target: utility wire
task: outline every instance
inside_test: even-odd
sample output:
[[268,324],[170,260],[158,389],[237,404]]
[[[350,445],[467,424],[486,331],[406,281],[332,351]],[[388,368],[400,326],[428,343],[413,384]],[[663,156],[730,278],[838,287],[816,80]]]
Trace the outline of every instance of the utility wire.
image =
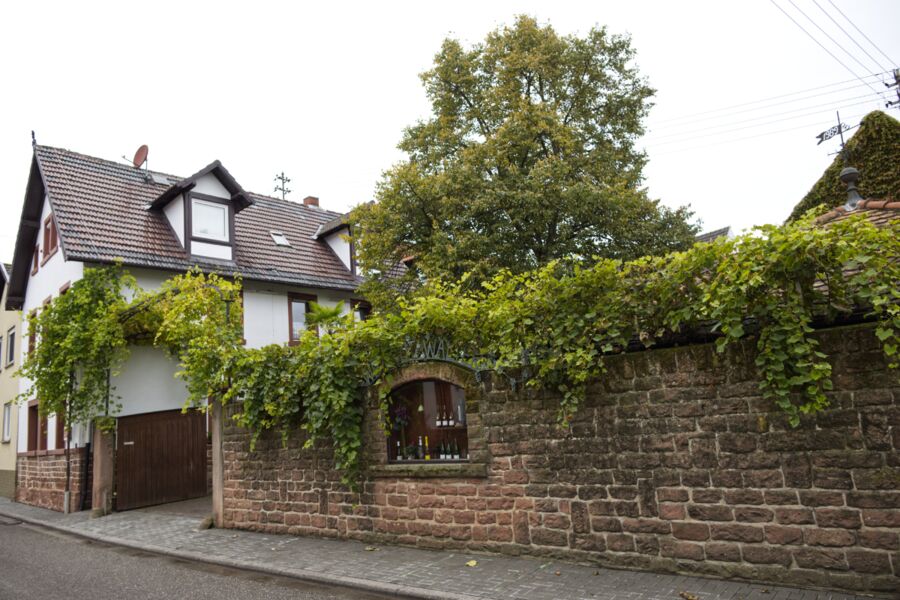
[[[684,148],[667,149],[662,152],[652,152],[653,148],[648,148],[648,153],[652,155],[650,158],[668,155],[687,152],[700,149],[734,143],[762,137],[804,129],[809,129],[816,126],[828,126],[831,122],[818,121],[815,123],[807,124],[799,126],[761,133],[754,135],[746,136]],[[854,115],[847,120],[855,120],[863,115]]]
[[[842,88],[840,88],[826,92],[804,96],[791,100],[786,100],[758,107],[747,108],[727,113],[721,115],[702,117],[678,123],[674,123],[663,121],[661,125],[653,125],[653,130],[662,130],[685,127],[695,123],[701,123],[726,118],[743,114],[766,110],[780,106],[794,104],[798,102],[810,100],[817,98],[829,96],[863,87],[860,83],[850,80],[855,84]],[[770,114],[765,116],[774,116]]]
[[[807,106],[769,115],[765,115],[748,119],[704,127],[656,136],[651,133],[646,136],[650,139],[659,140],[687,135],[689,136],[699,131],[709,131],[746,123],[750,123],[764,119],[770,119],[774,117],[783,117],[772,121],[752,124],[748,127],[760,127],[769,123],[776,123],[822,112],[828,110],[844,108],[850,106],[857,106],[879,101],[875,98],[872,98],[872,94],[864,94],[860,96],[854,96],[811,106]],[[867,100],[850,104],[845,104],[853,100],[859,100],[866,97]],[[735,131],[735,129],[727,129],[724,131]],[[746,127],[740,127],[737,129],[746,129]],[[787,117],[782,115],[792,115]]]
[[[811,39],[848,71],[861,81],[864,80],[827,48],[786,11],[773,0],[769,1],[786,16],[806,34]],[[878,92],[867,83],[866,84],[874,91]]]
[[802,15],[819,30],[822,34],[866,71],[874,75],[874,74],[870,68],[864,64],[838,42],[802,9],[792,0],[787,1]]
[[829,112],[834,109],[841,109],[854,107],[870,103],[871,99],[866,101],[838,106],[830,105],[828,109],[817,110],[798,115],[789,116],[761,123],[752,124],[725,130],[712,132],[699,135],[660,141],[649,140],[647,144],[653,147],[682,143],[704,138],[720,136],[739,131],[755,128],[759,128],[782,122],[815,115],[825,112]]
[[855,24],[832,0],[828,1],[838,12],[845,19],[849,22],[851,26],[871,44],[891,65],[896,65],[898,64],[887,55],[867,36]]
[[[857,83],[846,90],[865,84],[865,82],[859,83],[859,77],[856,78],[842,81],[789,93],[779,95],[723,107],[716,109],[712,109],[671,118],[663,120],[659,122],[661,124],[693,117],[707,115],[713,113],[727,111],[734,108],[738,108],[788,97],[851,83]],[[809,97],[815,97],[818,95],[826,95],[830,93],[835,93],[842,90],[835,90],[831,92],[825,92]],[[868,79],[874,76],[868,75],[861,78]],[[772,106],[776,106],[779,104],[773,104]],[[877,74],[882,75],[883,73]]]
[[852,36],[833,18],[831,14],[822,7],[817,0],[812,0],[814,4],[818,7],[820,11],[826,15],[855,45],[884,72],[888,70],[876,59]]

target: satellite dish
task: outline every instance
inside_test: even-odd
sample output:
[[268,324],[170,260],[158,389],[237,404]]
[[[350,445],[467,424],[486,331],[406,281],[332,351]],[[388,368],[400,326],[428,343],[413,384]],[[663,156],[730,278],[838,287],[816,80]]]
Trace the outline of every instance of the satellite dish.
[[134,156],[133,160],[133,164],[135,168],[139,168],[146,162],[148,155],[149,149],[147,145],[141,145],[137,150]]

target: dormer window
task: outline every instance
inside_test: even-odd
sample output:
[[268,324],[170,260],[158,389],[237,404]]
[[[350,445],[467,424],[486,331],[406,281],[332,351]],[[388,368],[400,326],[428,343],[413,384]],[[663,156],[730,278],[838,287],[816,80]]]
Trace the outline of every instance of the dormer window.
[[192,238],[201,240],[228,243],[230,238],[229,233],[230,228],[229,221],[229,204],[225,202],[193,196],[191,199],[192,203],[192,213],[191,217],[192,229]]
[[234,261],[235,227],[235,214],[253,204],[252,200],[219,161],[215,161],[199,172],[170,186],[149,205],[149,209],[162,211],[176,237],[191,258]]

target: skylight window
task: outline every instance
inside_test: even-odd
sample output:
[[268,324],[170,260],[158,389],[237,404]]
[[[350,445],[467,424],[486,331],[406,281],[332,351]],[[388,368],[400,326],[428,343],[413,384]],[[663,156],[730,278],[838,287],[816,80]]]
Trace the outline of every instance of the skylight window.
[[275,244],[279,246],[283,246],[288,247],[291,245],[284,233],[274,231],[270,231],[270,234]]

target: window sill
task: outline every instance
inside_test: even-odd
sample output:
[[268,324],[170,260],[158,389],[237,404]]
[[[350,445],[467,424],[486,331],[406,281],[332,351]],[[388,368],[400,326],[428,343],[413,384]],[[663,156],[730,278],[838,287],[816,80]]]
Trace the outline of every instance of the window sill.
[[393,463],[382,465],[375,465],[369,468],[369,472],[375,477],[400,477],[423,478],[482,478],[487,477],[487,465],[483,463],[455,462],[437,461],[433,462],[429,461],[411,461],[407,464],[403,463]]
[[49,260],[53,258],[57,252],[59,247],[58,244],[50,253],[45,255],[42,259],[39,266],[43,267]]
[[[56,456],[61,456],[65,454],[65,449],[42,449],[40,450],[30,450],[23,452],[18,452],[16,456],[23,457],[33,457]],[[72,450],[76,450],[74,447]]]

